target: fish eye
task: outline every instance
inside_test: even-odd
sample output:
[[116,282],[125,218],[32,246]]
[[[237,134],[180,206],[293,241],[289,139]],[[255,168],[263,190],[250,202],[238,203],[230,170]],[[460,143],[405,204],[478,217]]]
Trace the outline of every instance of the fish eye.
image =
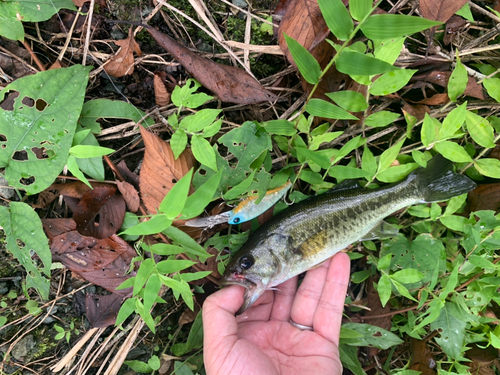
[[254,260],[253,256],[249,255],[243,255],[239,260],[239,264],[242,270],[248,270],[254,264]]
[[236,224],[240,222],[240,218],[239,217],[235,217],[233,220],[234,223]]

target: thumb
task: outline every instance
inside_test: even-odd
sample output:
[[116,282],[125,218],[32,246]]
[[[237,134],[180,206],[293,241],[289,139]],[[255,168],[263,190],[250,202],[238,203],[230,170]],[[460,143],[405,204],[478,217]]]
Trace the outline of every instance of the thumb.
[[233,343],[237,340],[237,330],[238,328],[235,314],[243,303],[243,296],[245,288],[235,285],[231,285],[220,290],[208,297],[204,302],[202,312],[204,335],[204,348],[206,359],[214,359],[224,353],[213,353],[216,349],[219,351],[224,348],[231,348]]

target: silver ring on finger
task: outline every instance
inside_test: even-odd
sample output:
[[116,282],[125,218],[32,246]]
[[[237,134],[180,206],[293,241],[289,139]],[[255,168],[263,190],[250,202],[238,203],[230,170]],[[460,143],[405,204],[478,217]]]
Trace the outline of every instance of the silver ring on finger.
[[301,330],[304,330],[313,331],[313,327],[312,326],[308,326],[300,324],[295,322],[291,319],[290,318],[289,322],[292,326]]

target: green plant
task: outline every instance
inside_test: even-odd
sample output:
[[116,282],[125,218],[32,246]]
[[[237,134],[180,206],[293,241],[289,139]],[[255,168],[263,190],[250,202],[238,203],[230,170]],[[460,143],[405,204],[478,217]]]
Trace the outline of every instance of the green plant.
[[76,335],[80,335],[80,331],[77,329],[75,329],[75,325],[73,321],[71,321],[67,330],[60,326],[56,324],[54,324],[54,329],[58,332],[55,337],[56,340],[62,340],[64,337],[69,345],[70,338],[72,333]]

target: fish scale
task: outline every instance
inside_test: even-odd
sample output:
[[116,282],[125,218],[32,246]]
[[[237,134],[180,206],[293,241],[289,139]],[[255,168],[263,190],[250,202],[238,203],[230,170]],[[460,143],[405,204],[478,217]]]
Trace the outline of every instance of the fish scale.
[[472,190],[477,185],[467,177],[453,172],[453,163],[438,155],[428,162],[427,168],[420,168],[414,171],[402,182],[371,190],[360,188],[357,183],[347,182],[340,184],[325,194],[313,197],[294,205],[275,216],[256,231],[233,258],[227,268],[222,283],[242,285],[247,288],[240,313],[244,311],[265,291],[319,264],[356,241],[368,239],[383,238],[397,234],[397,229],[382,221],[385,217],[403,208],[418,203],[427,203],[445,200]]

